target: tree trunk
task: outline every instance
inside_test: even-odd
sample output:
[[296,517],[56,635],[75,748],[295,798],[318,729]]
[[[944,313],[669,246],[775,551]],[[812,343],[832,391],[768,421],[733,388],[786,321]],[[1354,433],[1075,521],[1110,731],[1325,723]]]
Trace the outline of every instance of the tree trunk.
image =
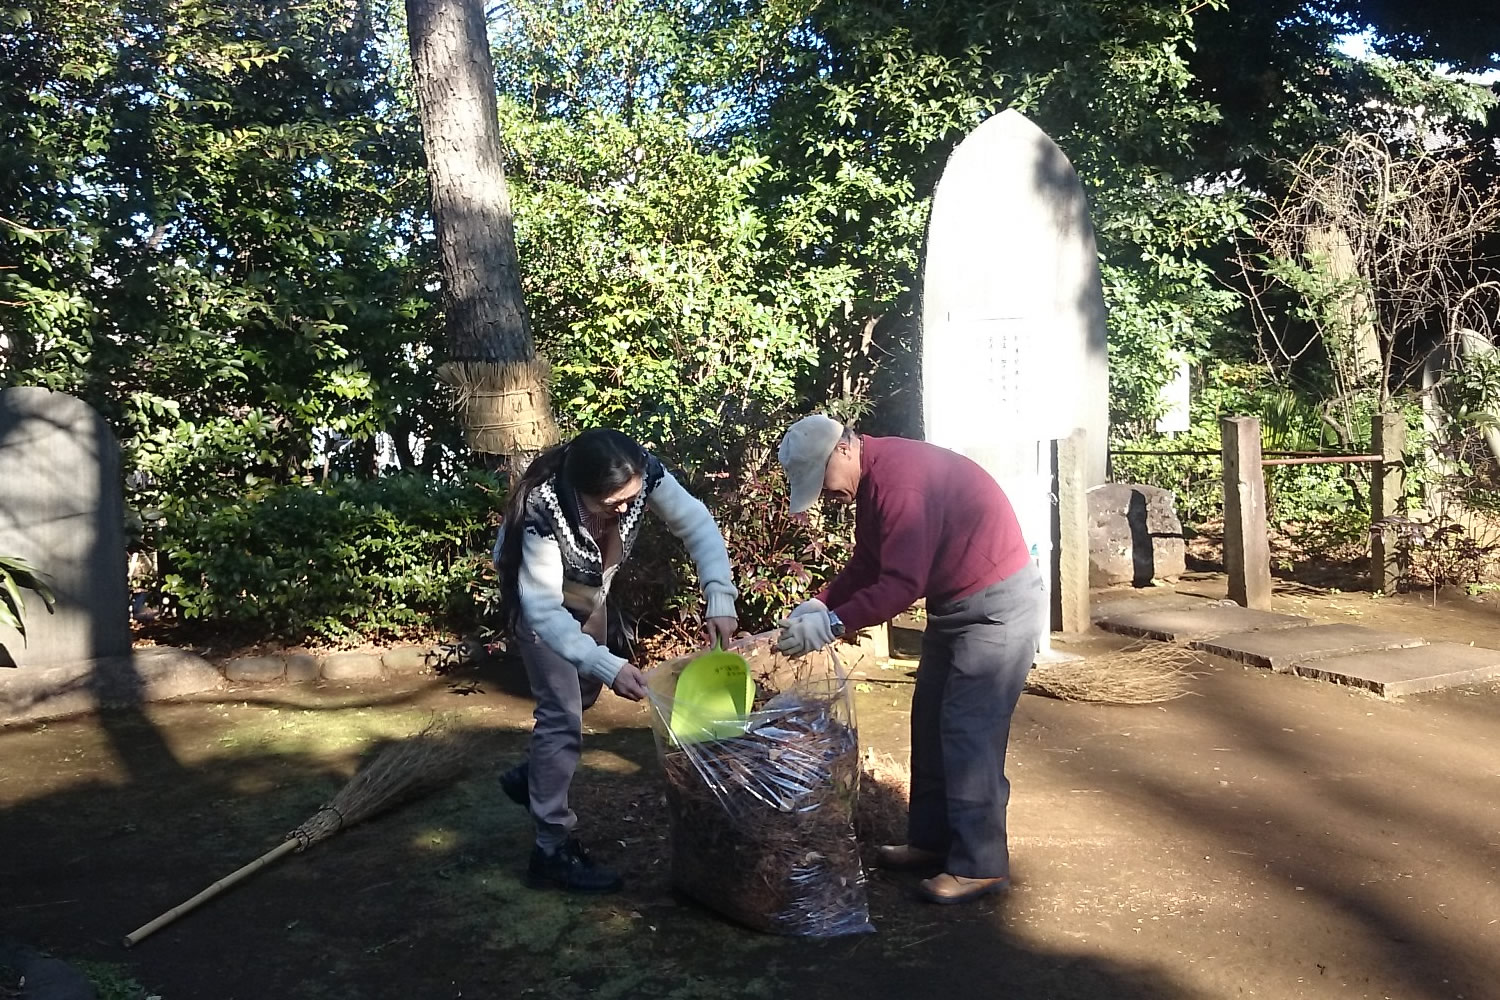
[[536,353],[524,300],[500,143],[492,61],[481,0],[406,0],[409,38],[443,279],[443,302],[450,360],[438,370],[443,381],[453,388],[465,441],[476,452],[505,456],[514,471],[558,439],[546,383],[547,365]]
[[1307,246],[1309,255],[1334,286],[1335,303],[1327,320],[1327,327],[1334,335],[1334,341],[1327,345],[1335,364],[1342,368],[1350,388],[1378,388],[1378,399],[1383,403],[1388,394],[1388,387],[1384,384],[1385,356],[1376,324],[1377,313],[1368,290],[1363,284],[1349,233],[1335,224],[1308,231]]

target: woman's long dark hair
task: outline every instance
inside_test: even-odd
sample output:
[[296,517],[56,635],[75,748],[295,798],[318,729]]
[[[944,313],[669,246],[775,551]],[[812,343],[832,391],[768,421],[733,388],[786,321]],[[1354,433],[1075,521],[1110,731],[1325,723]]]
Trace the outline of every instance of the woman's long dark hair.
[[615,491],[646,471],[647,454],[641,446],[625,434],[611,428],[594,428],[581,433],[570,441],[542,453],[529,466],[519,481],[513,484],[507,499],[503,522],[504,531],[497,568],[501,592],[503,620],[514,629],[520,612],[518,579],[522,555],[523,527],[527,498],[531,491],[556,476],[564,515],[576,530],[579,526],[579,494],[596,497]]

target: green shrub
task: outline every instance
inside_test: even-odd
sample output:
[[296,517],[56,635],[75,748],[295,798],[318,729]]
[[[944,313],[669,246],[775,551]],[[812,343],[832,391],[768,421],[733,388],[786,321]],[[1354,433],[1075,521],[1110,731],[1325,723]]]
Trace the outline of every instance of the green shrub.
[[[790,512],[785,477],[770,463],[732,483],[727,477],[684,484],[707,504],[724,534],[739,594],[736,604],[741,628],[753,632],[766,631],[791,608],[814,594],[846,564],[852,552],[852,518],[836,511],[794,517]],[[702,610],[702,600],[690,560],[682,547],[659,521],[650,518],[613,594],[624,609],[639,621],[643,632],[670,625],[697,626]]]
[[343,640],[387,637],[404,631],[457,622],[466,627],[477,617],[483,579],[493,575],[488,555],[503,495],[497,481],[483,473],[472,473],[456,484],[407,475],[335,483],[253,486],[236,499],[181,499],[166,505],[158,545],[166,564],[162,587],[183,617],[254,629],[263,634],[291,639]]

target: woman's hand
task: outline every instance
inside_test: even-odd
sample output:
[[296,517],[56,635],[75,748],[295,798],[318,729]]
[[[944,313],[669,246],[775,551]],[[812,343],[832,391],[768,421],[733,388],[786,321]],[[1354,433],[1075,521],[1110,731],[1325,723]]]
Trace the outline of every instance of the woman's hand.
[[647,695],[647,688],[644,676],[638,668],[630,664],[625,664],[620,670],[611,686],[612,690],[618,695],[632,701],[640,701]]
[[738,630],[738,622],[736,617],[717,617],[707,619],[705,624],[709,646],[718,645],[726,648]]

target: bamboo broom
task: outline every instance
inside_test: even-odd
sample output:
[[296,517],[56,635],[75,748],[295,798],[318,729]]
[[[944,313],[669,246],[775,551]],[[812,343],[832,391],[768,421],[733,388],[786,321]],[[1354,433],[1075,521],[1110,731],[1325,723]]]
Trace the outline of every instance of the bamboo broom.
[[294,830],[276,847],[127,935],[123,940],[124,947],[131,946],[288,853],[301,851],[406,799],[451,780],[463,771],[470,742],[454,733],[448,718],[437,718],[412,737],[384,748],[370,763],[358,771],[337,794]]

